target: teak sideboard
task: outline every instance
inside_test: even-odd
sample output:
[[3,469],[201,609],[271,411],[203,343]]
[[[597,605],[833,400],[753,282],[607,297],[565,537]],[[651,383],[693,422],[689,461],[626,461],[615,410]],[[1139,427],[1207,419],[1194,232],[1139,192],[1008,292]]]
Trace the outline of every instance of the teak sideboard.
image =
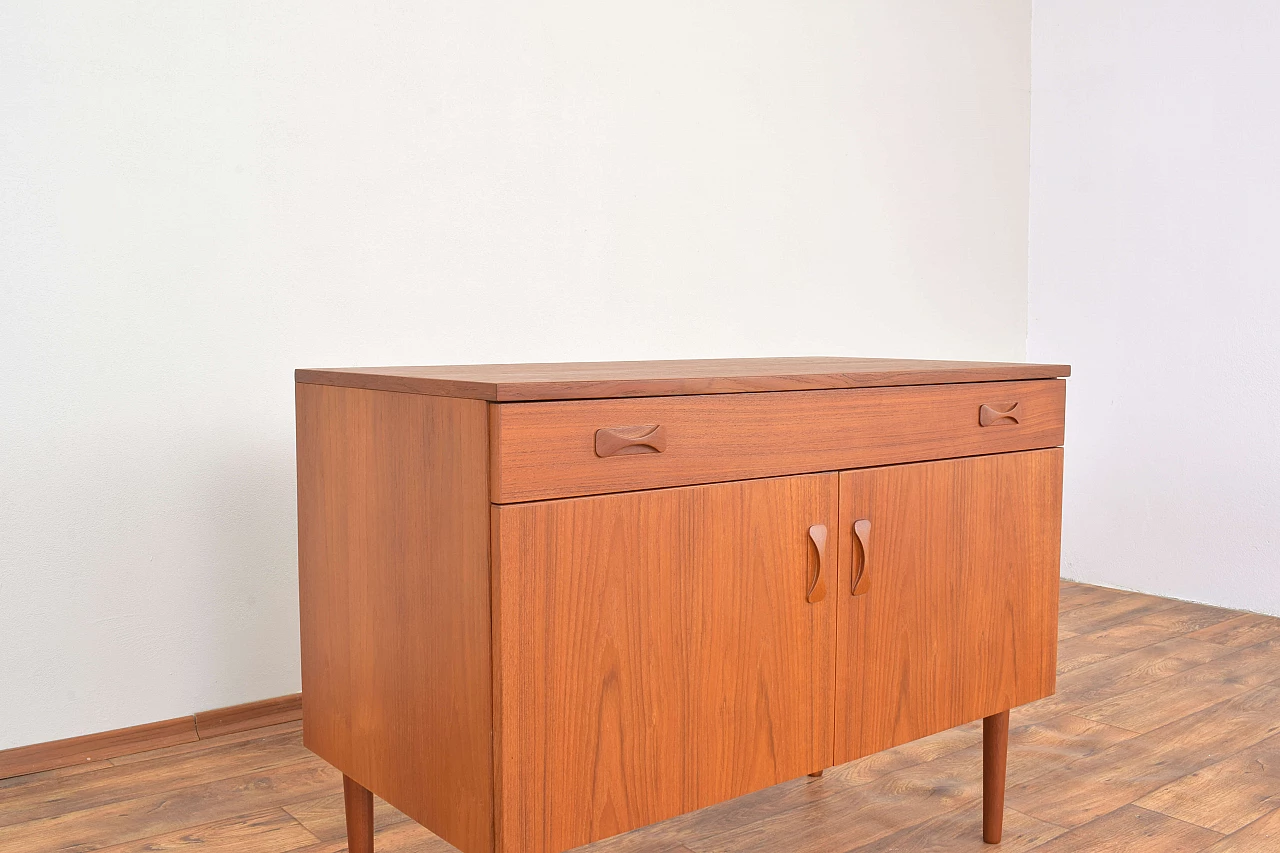
[[1000,840],[1009,709],[1054,692],[1066,366],[832,358],[299,370],[296,381],[304,743],[344,774],[350,851],[372,851],[372,792],[467,853],[557,853],[984,718],[984,838]]

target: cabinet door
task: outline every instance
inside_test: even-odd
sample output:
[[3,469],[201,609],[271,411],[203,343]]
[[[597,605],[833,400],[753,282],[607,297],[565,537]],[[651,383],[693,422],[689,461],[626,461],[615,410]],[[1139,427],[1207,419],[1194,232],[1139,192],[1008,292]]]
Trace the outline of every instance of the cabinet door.
[[[500,850],[536,853],[568,849],[721,801],[829,766],[832,758],[837,493],[837,474],[801,476],[494,507],[495,605],[498,654],[498,831]],[[810,528],[822,524],[830,533],[820,560]],[[827,591],[819,601],[814,580]]]
[[1062,455],[1061,448],[842,472],[840,476],[841,573],[839,595],[835,757],[838,764],[1047,696],[1055,687]]

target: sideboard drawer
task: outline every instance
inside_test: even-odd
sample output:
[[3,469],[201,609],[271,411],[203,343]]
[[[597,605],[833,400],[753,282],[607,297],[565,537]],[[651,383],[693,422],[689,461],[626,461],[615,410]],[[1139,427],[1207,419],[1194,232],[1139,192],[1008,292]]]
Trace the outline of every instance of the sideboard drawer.
[[1061,379],[900,387],[490,404],[491,498],[495,504],[864,467],[1061,446],[1064,434],[1065,384]]

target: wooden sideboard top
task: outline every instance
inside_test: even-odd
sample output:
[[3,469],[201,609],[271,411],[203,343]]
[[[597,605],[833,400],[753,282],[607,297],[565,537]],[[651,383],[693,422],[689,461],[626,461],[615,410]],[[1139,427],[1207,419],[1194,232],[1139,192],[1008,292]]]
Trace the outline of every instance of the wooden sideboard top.
[[713,394],[775,391],[812,390],[1061,378],[1071,375],[1069,365],[833,357],[762,358],[399,367],[300,369],[294,374],[297,382],[505,402]]

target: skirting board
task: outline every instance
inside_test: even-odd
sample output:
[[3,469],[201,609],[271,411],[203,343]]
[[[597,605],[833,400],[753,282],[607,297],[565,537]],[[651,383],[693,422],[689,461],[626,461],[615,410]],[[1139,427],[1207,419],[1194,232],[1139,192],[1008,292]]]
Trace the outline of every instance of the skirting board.
[[199,738],[203,739],[281,723],[296,721],[302,719],[302,706],[301,693],[279,697],[194,714],[195,729]]
[[60,768],[91,761],[110,758],[301,719],[302,714],[301,693],[202,712],[168,720],[0,751],[0,779]]

